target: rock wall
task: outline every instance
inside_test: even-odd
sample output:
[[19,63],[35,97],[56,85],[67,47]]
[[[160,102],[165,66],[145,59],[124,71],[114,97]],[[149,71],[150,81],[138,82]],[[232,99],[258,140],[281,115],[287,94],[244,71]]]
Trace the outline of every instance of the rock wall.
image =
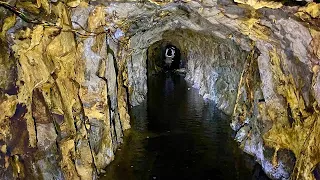
[[[123,77],[124,69],[124,57],[117,51],[122,48],[111,39],[111,35],[97,32],[103,31],[106,23],[106,13],[103,6],[89,6],[85,2],[70,11],[68,6],[60,2],[51,5],[51,15],[55,15],[55,22],[61,26],[53,26],[35,25],[29,28],[15,16],[9,16],[4,22],[2,30],[8,29],[14,25],[14,29],[0,40],[5,49],[1,52],[1,71],[8,76],[1,81],[1,102],[0,109],[1,113],[0,124],[1,128],[0,139],[1,148],[0,159],[0,179],[96,179],[98,174],[114,159],[114,154],[117,148],[122,141],[123,131],[130,128],[127,101],[127,89],[124,85],[125,81]],[[85,35],[83,28],[98,35]],[[77,23],[72,23],[75,19]]]
[[[200,91],[205,97],[215,100],[220,108],[234,117],[231,126],[237,133],[236,137],[244,151],[254,156],[272,179],[315,179],[318,169],[320,145],[317,139],[320,135],[319,116],[319,66],[319,35],[319,4],[293,1],[289,4],[275,1],[220,0],[188,1],[157,1],[121,2],[99,1],[87,3],[83,1],[53,2],[41,0],[34,4],[32,2],[8,1],[9,5],[15,5],[31,16],[14,15],[10,10],[1,8],[0,15],[7,18],[0,18],[1,30],[0,71],[4,76],[0,76],[0,143],[1,147],[0,160],[0,178],[7,179],[28,177],[51,179],[93,179],[112,160],[124,130],[129,128],[128,101],[134,106],[142,102],[147,92],[147,50],[150,45],[162,40],[171,41],[185,51],[187,66],[187,77]],[[174,34],[168,31],[179,29],[183,30]],[[35,21],[27,17],[38,17]],[[1,7],[8,5],[1,2]]]
[[232,114],[236,97],[236,93],[241,73],[244,65],[243,64],[248,53],[235,44],[230,40],[224,40],[218,37],[188,30],[176,30],[163,33],[163,38],[178,43],[180,48],[182,49],[185,55],[186,67],[186,80],[192,83],[193,87],[199,89],[199,93],[206,99],[210,99],[214,101],[219,109],[223,110],[226,114]]

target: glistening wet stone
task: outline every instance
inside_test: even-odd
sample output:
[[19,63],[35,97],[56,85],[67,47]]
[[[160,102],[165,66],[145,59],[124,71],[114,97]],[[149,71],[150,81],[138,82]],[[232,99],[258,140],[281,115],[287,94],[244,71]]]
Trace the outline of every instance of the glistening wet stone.
[[255,163],[250,157],[242,152],[232,137],[232,131],[229,125],[230,118],[217,109],[212,102],[206,101],[200,96],[197,90],[190,87],[182,76],[168,73],[150,77],[148,83],[148,96],[146,102],[131,109],[132,124],[132,128],[126,132],[124,139],[124,143],[117,152],[114,161],[106,168],[106,172],[99,179],[119,180],[170,179],[246,179],[267,179],[260,166]]

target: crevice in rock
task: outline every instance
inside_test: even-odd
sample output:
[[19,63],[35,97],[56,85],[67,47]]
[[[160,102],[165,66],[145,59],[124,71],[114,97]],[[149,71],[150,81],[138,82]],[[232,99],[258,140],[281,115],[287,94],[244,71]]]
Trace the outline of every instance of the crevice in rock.
[[86,132],[88,143],[90,148],[91,156],[93,161],[92,165],[93,163],[95,173],[98,174],[99,174],[98,171],[98,169],[96,165],[94,154],[94,149],[92,148],[93,146],[92,147],[91,143],[89,139],[90,139],[90,135],[89,131],[90,132],[87,127],[86,124],[90,124],[89,122],[85,122],[87,121],[83,109],[83,105],[81,101],[80,97],[79,95],[79,99],[81,104],[82,109],[81,113],[83,117],[83,122]]

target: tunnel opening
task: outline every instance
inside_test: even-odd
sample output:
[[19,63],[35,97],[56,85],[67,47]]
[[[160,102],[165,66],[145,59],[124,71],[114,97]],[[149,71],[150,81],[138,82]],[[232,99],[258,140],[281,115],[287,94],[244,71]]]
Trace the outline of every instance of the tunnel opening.
[[168,71],[169,70],[173,70],[180,69],[182,66],[181,62],[181,58],[180,49],[175,46],[171,44],[169,44],[162,48],[162,53],[163,65],[164,69]]
[[175,45],[169,41],[163,40],[159,41],[154,43],[155,44],[150,45],[147,51],[147,69],[148,77],[155,75],[161,72],[180,72],[182,68],[183,70],[185,67],[185,63],[181,58],[181,51],[178,45]]

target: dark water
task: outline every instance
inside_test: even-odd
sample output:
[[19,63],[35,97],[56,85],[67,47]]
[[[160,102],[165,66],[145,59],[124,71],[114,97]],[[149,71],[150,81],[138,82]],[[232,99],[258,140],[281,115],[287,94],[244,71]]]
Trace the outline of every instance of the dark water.
[[249,156],[242,153],[238,146],[232,137],[232,131],[229,125],[230,118],[214,107],[213,103],[204,101],[195,89],[191,88],[181,76],[167,73],[150,78],[148,84],[149,91],[147,101],[143,104],[131,110],[132,124],[132,129],[126,133],[122,147],[117,151],[115,160],[107,167],[105,174],[101,176],[101,179],[116,180],[138,180],[159,179],[163,180],[172,179],[190,179],[194,180],[211,179],[266,179],[260,169]]

